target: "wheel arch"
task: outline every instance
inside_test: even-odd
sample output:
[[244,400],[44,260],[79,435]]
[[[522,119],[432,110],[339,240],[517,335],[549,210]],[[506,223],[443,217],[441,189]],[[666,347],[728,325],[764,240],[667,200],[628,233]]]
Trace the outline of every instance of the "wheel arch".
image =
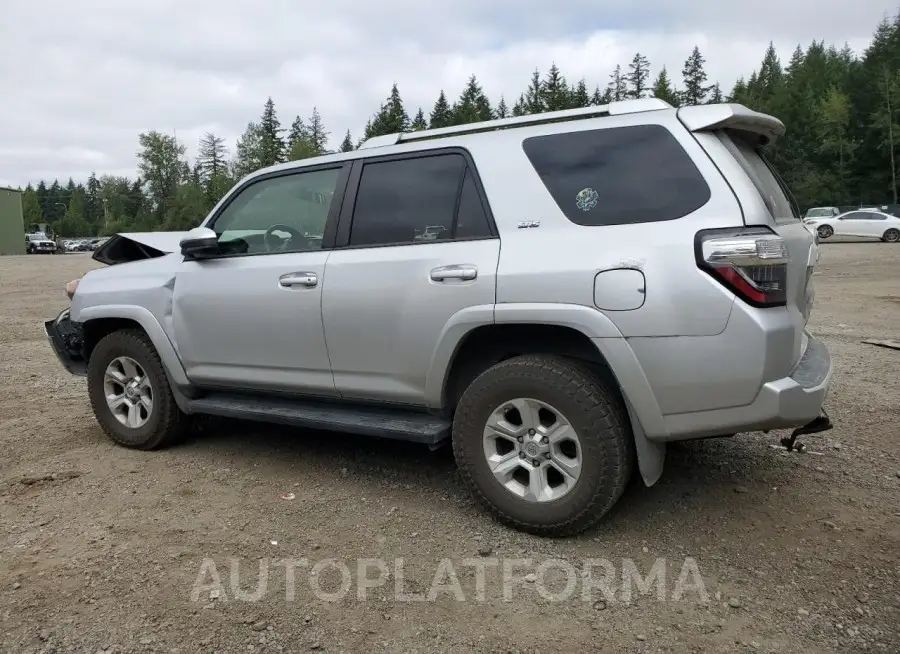
[[[644,425],[648,419],[655,427],[662,424],[661,414],[643,373],[627,342],[608,318],[598,311],[585,307],[577,307],[565,321],[563,312],[551,309],[542,320],[527,320],[527,315],[534,313],[533,307],[519,320],[507,320],[484,324],[474,324],[459,332],[444,366],[437,397],[430,398],[432,407],[451,414],[461,394],[473,379],[492,366],[511,357],[524,354],[555,354],[579,360],[588,364],[619,393],[628,412],[641,475],[647,486],[653,486],[662,474],[666,449],[664,443],[651,442],[646,437]],[[583,325],[571,320],[572,314],[581,315],[587,310],[595,325]],[[512,313],[503,310],[504,318],[514,317]],[[556,320],[547,322],[547,315],[555,316]]]
[[98,341],[110,333],[123,329],[140,329],[147,335],[159,355],[172,385],[176,387],[188,388],[190,384],[174,346],[160,324],[148,309],[134,305],[106,305],[83,308],[80,312],[78,318],[83,325],[84,335],[85,361],[89,361],[90,353]]

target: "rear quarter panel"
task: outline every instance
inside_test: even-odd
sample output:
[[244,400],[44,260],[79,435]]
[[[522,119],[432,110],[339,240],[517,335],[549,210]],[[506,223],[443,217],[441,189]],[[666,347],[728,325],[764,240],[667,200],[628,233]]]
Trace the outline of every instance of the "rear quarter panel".
[[[696,266],[694,256],[694,236],[700,229],[742,225],[740,208],[726,182],[690,133],[679,123],[672,109],[497,132],[489,139],[473,140],[467,147],[472,151],[502,239],[497,286],[497,303],[566,303],[594,307],[593,285],[597,273],[616,268],[641,269],[646,279],[646,300],[638,310],[604,312],[625,337],[696,336],[719,334],[725,329],[735,298]],[[526,156],[521,143],[527,137],[564,132],[613,128],[637,124],[660,124],[669,130],[691,157],[711,188],[711,200],[690,215],[675,220],[611,226],[583,227],[568,221]],[[537,221],[538,227],[520,228],[520,222]]]

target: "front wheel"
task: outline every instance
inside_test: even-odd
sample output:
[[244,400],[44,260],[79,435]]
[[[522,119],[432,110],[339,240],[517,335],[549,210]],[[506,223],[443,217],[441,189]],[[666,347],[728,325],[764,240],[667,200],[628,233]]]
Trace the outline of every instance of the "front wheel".
[[820,238],[826,239],[830,237],[835,233],[832,227],[828,225],[823,225],[817,228],[817,233]]
[[617,390],[602,381],[591,369],[581,363],[557,356],[524,355],[499,363],[476,378],[463,394],[456,411],[453,428],[453,446],[457,464],[474,497],[500,521],[522,531],[545,536],[564,536],[578,534],[598,522],[620,498],[632,473],[634,456],[627,414]]
[[881,239],[885,242],[893,243],[900,242],[900,230],[893,228],[886,230],[886,231]]
[[109,438],[118,444],[133,449],[150,450],[173,444],[181,440],[186,430],[187,418],[177,406],[161,361],[152,343],[144,333],[138,330],[124,330],[111,333],[100,340],[91,353],[88,365],[88,391],[94,413],[100,425]]

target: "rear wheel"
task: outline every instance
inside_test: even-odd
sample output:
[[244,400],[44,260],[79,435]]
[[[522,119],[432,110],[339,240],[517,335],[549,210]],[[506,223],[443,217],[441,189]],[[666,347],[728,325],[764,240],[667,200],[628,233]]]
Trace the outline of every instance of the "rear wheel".
[[118,444],[133,449],[150,450],[176,443],[182,439],[187,427],[188,417],[182,413],[175,402],[164,368],[152,343],[143,332],[136,330],[122,330],[110,334],[99,341],[91,353],[88,365],[88,391],[94,413],[99,423],[109,438]]
[[900,230],[892,228],[887,230],[886,231],[881,239],[885,242],[889,242],[891,243],[900,242]]
[[825,239],[829,238],[833,235],[834,231],[832,227],[828,225],[823,225],[817,228],[817,233],[820,238]]
[[617,391],[603,382],[586,365],[557,356],[529,355],[509,359],[481,374],[465,391],[456,410],[453,429],[453,447],[458,466],[475,498],[502,522],[523,531],[546,536],[564,536],[580,533],[600,520],[620,498],[632,473],[634,455],[626,413]]

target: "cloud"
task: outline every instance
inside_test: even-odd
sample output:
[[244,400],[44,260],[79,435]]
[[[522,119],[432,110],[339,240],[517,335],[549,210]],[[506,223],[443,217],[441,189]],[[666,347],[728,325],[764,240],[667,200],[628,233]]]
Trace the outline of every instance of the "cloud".
[[0,76],[5,86],[0,108],[0,184],[18,185],[52,178],[84,180],[90,172],[134,175],[138,133],[150,129],[176,133],[192,153],[202,132],[213,131],[234,143],[249,121],[258,119],[267,96],[273,97],[283,125],[318,108],[335,145],[348,127],[356,137],[396,81],[410,115],[420,106],[428,113],[441,88],[453,99],[474,72],[493,101],[505,96],[510,105],[526,85],[533,70],[555,62],[572,82],[584,76],[590,86],[604,86],[616,63],[625,66],[637,50],[649,57],[654,73],[664,64],[677,80],[685,58],[696,43],[706,57],[708,75],[728,89],[736,78],[757,67],[770,40],[785,61],[795,46],[819,39],[860,50],[866,46],[879,19],[896,10],[893,0],[756,0],[752,3],[726,3],[719,0],[646,0],[642,3],[620,0],[456,0],[451,3],[428,0],[385,0],[381,3],[341,0],[310,4],[287,0],[218,0],[159,0],[143,3],[115,0],[85,0],[75,3],[58,0],[8,0],[0,27]]

